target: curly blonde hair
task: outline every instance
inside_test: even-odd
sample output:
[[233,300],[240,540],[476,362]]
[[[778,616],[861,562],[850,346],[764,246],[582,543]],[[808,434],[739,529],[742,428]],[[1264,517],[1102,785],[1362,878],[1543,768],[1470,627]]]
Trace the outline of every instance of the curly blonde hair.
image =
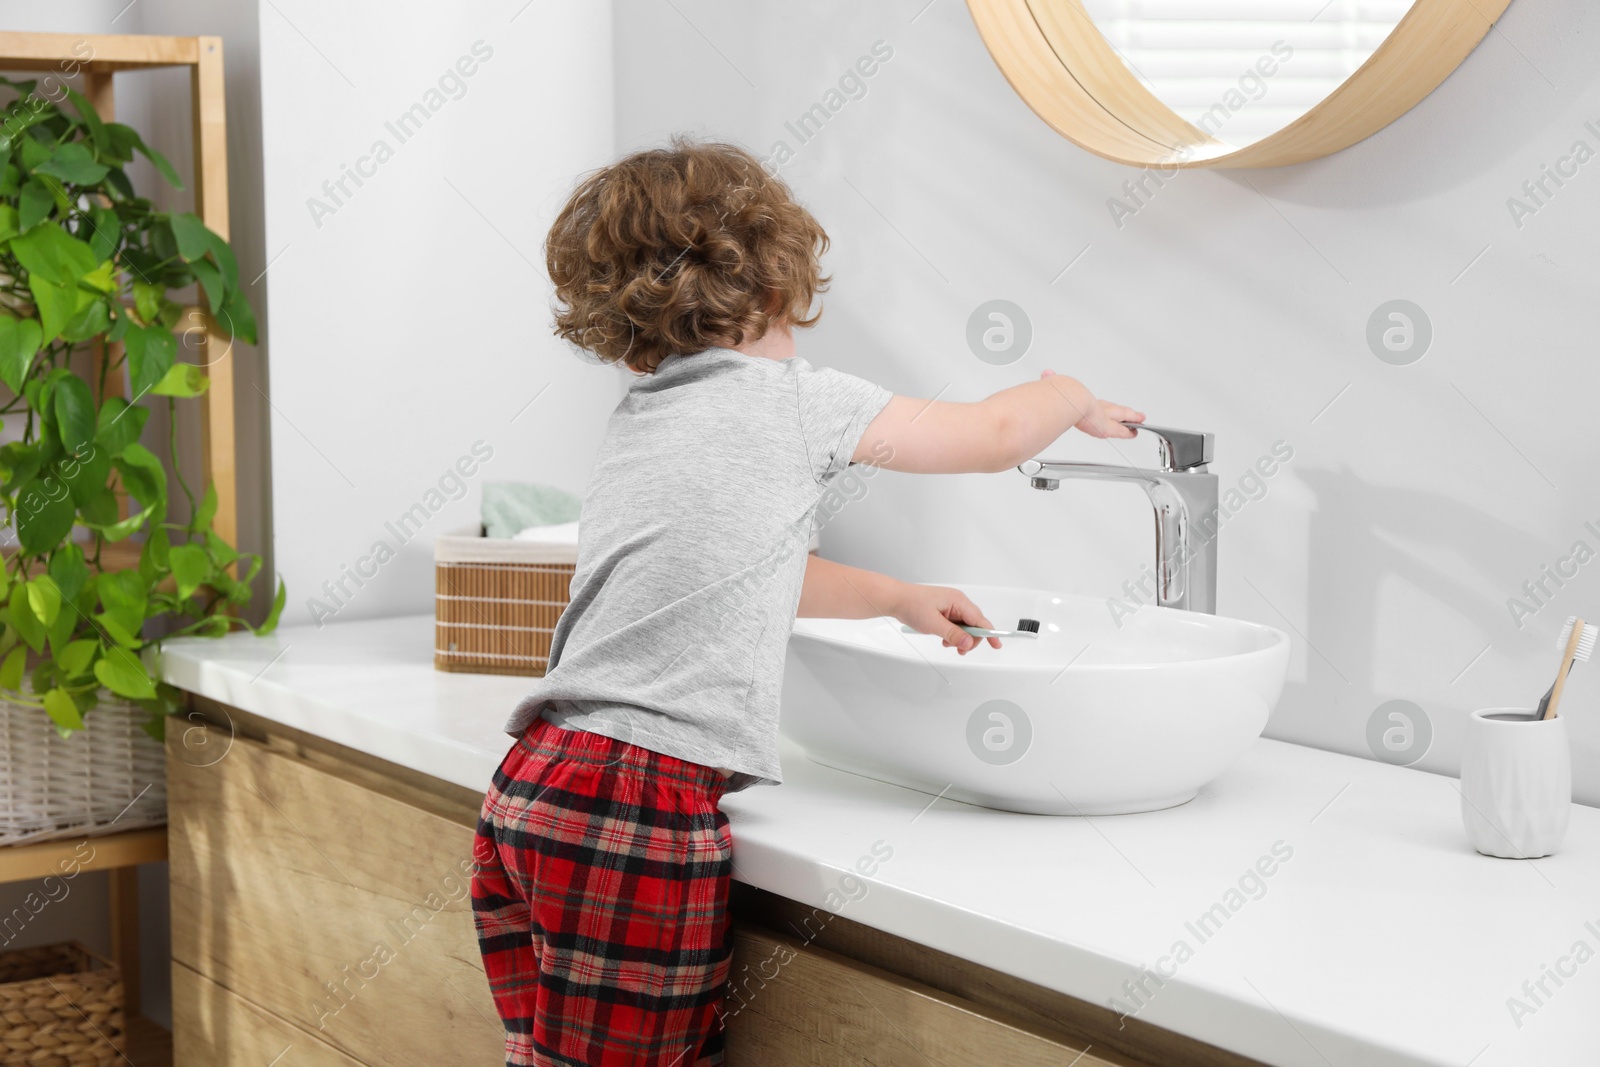
[[636,152],[583,179],[553,224],[546,242],[547,268],[555,287],[555,334],[609,362],[622,362],[637,372],[650,373],[669,355],[685,355],[756,340],[780,319],[797,328],[814,325],[821,312],[810,313],[814,299],[828,287],[819,261],[829,242],[821,226],[749,152],[735,145],[674,138],[668,147]]

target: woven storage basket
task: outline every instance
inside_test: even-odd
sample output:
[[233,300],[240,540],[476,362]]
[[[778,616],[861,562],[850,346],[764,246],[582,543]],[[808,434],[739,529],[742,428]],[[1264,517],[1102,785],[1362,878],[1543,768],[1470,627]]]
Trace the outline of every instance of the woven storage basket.
[[66,943],[0,952],[0,1063],[42,1067],[108,1067],[125,1061],[124,994],[120,968],[76,943]]
[[478,531],[466,530],[436,538],[436,668],[443,671],[527,675],[544,675],[554,628],[567,603],[577,556],[577,545],[558,545],[485,538]]
[[0,846],[65,837],[84,837],[166,823],[166,785],[163,747],[141,728],[150,713],[135,705],[104,693],[98,705],[84,715],[86,728],[62,739],[44,710],[0,700]]

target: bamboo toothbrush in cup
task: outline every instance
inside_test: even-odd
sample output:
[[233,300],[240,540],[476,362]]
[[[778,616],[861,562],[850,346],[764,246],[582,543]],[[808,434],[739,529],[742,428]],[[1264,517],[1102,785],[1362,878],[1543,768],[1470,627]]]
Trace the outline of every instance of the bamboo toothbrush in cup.
[[1555,680],[1541,701],[1533,717],[1539,720],[1548,720],[1556,717],[1566,680],[1575,661],[1588,661],[1593,654],[1600,631],[1600,626],[1585,623],[1583,619],[1573,616],[1568,619],[1557,641],[1557,646],[1562,652],[1562,657]]

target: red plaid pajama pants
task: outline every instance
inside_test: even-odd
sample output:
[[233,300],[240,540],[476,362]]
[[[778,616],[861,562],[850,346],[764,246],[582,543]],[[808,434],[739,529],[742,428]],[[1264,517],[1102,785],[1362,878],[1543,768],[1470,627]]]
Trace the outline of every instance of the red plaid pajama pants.
[[472,899],[480,950],[505,1033],[507,1067],[714,1067],[723,1063],[721,1007],[731,952],[727,907],[732,840],[726,817],[716,808],[727,783],[717,771],[590,732],[563,729],[537,718],[504,758],[485,799],[477,829]]

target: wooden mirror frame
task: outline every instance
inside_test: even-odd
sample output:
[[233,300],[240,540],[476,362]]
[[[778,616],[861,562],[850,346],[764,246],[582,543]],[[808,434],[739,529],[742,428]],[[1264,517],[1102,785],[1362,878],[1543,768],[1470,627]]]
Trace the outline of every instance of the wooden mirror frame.
[[1126,66],[1077,0],[966,0],[985,46],[1014,90],[1049,125],[1072,142],[1109,160],[1146,169],[1274,167],[1327,156],[1374,134],[1409,110],[1448,77],[1489,31],[1511,0],[1417,0],[1380,46],[1343,84],[1293,122],[1248,146],[1234,147],[1184,120],[1151,93]]

